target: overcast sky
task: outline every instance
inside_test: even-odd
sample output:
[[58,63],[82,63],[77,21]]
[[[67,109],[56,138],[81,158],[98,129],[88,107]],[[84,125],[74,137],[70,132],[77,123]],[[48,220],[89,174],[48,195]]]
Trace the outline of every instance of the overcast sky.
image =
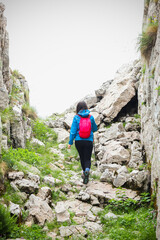
[[144,0],[46,0],[2,0],[6,7],[4,15],[7,17],[7,29],[9,33],[10,45],[10,66],[13,70],[16,69],[25,76],[30,88],[30,104],[36,108],[40,116],[44,117],[50,115],[54,112],[62,112],[75,102],[85,96],[93,92],[105,81],[113,78],[118,68],[123,64],[133,60],[139,57],[136,48],[137,37],[141,32],[142,26],[143,10]]

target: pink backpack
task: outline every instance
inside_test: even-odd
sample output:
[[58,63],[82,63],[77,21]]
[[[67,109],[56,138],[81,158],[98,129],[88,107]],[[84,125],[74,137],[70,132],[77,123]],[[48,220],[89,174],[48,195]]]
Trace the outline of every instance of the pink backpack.
[[91,121],[90,119],[91,115],[87,115],[89,116],[84,118],[79,115],[77,116],[80,116],[79,131],[79,136],[82,138],[89,138],[91,133]]

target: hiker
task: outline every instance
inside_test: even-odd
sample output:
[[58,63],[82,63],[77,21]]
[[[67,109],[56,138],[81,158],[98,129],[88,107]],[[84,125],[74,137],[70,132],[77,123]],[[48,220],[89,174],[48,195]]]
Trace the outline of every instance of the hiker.
[[89,180],[89,174],[91,166],[91,157],[93,146],[93,141],[94,137],[93,136],[93,132],[97,131],[97,126],[95,122],[94,118],[91,114],[90,116],[90,112],[88,109],[87,104],[83,101],[82,101],[77,104],[76,111],[76,115],[74,116],[70,132],[70,138],[68,146],[69,150],[70,149],[74,139],[75,139],[75,145],[80,157],[81,165],[83,172],[82,176],[84,185],[85,184],[87,184]]

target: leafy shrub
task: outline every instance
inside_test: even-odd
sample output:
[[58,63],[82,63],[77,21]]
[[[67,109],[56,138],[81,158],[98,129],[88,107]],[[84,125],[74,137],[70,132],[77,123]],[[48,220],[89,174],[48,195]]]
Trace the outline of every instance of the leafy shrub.
[[11,218],[9,211],[1,204],[0,205],[0,237],[8,237],[13,230],[16,224],[16,218],[12,216]]
[[19,149],[13,149],[12,147],[7,151],[3,151],[2,154],[2,160],[7,163],[9,167],[11,167],[15,164],[20,161],[23,161],[27,163],[35,166],[40,164],[41,160],[41,159],[35,152],[31,151],[30,151],[27,149],[17,148]]
[[142,55],[143,55],[147,60],[150,55],[151,51],[155,44],[157,34],[158,26],[158,22],[153,20],[146,28],[142,33],[143,34],[139,35],[138,42],[138,50],[140,50]]
[[29,103],[25,103],[22,107],[22,112],[28,117],[34,120],[36,120],[38,118],[37,113],[35,109],[35,108],[30,106]]
[[50,128],[47,126],[41,121],[37,120],[38,121],[34,122],[33,127],[33,133],[35,137],[43,142],[47,142],[49,138],[53,141],[56,141],[57,137],[56,133]]

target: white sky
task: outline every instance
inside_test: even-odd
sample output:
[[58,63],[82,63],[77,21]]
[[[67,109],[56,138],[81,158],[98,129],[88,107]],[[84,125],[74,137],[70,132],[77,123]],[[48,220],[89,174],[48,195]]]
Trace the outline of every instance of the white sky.
[[62,112],[86,95],[92,93],[105,81],[113,78],[117,70],[121,65],[139,57],[136,48],[137,37],[141,33],[143,13],[144,0],[45,0],[2,0],[6,7],[4,14],[7,18],[7,29],[9,33],[10,43],[10,66],[13,70],[16,69],[25,76],[30,88],[30,102],[37,110],[39,115],[43,117],[50,115],[54,112]]

